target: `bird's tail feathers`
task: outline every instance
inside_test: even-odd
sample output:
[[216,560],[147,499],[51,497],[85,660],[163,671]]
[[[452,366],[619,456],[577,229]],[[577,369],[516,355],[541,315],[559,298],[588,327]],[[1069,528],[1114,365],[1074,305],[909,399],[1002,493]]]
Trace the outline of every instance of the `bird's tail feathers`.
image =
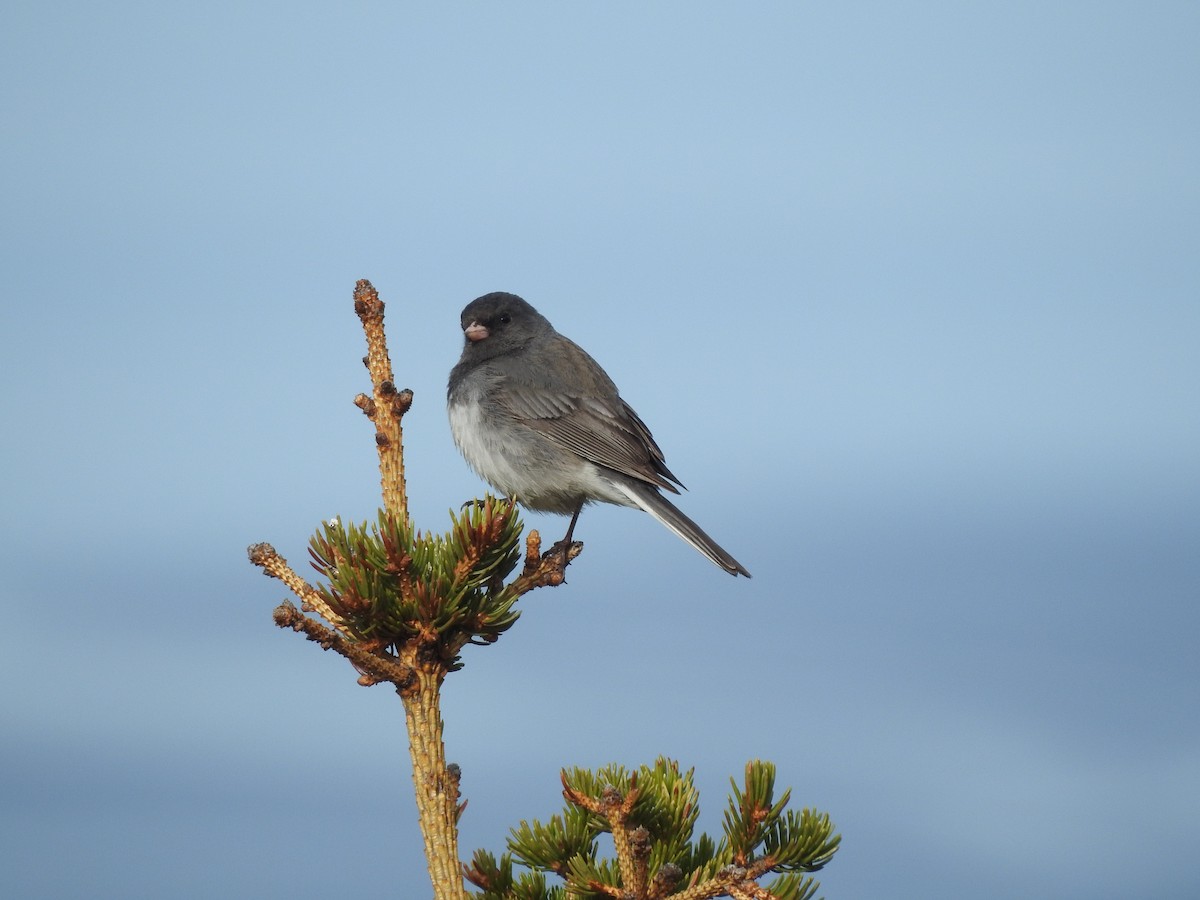
[[735,559],[711,538],[694,522],[651,486],[637,482],[629,483],[614,483],[615,486],[630,499],[634,505],[644,510],[717,565],[731,574],[751,577],[750,573]]

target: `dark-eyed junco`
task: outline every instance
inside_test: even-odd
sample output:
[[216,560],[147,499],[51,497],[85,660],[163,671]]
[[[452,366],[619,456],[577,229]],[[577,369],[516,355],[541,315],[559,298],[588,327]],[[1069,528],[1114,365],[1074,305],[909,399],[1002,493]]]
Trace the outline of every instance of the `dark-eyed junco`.
[[454,440],[473,469],[495,489],[532,510],[572,515],[565,541],[570,542],[578,515],[585,503],[597,501],[642,508],[730,574],[750,576],[748,571],[660,493],[663,489],[677,494],[682,484],[666,467],[663,455],[645,424],[619,394],[616,386],[596,362],[523,299],[511,293],[494,292],[468,303],[460,318],[466,341],[461,359],[449,374],[448,409]]

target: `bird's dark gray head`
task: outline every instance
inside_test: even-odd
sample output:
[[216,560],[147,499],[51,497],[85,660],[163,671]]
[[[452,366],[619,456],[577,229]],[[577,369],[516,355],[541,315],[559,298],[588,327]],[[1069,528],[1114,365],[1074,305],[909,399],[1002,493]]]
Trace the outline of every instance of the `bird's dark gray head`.
[[460,319],[466,342],[466,351],[483,358],[494,356],[523,346],[538,335],[554,331],[549,322],[521,297],[507,292],[493,292],[477,298],[464,308]]

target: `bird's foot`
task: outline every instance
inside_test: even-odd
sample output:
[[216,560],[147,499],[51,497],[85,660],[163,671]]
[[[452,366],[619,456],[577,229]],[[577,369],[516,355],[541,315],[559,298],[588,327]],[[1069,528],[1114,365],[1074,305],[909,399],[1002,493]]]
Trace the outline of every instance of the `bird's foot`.
[[560,557],[559,564],[564,572],[567,566],[583,550],[583,542],[563,539],[553,545],[543,556],[543,558],[549,557],[553,554],[557,554]]
[[[460,511],[466,510],[469,507],[473,506],[477,508],[481,508],[486,505],[487,500],[476,498],[468,500],[461,504]],[[513,498],[504,497],[496,498],[495,499],[507,504],[512,505],[516,502]]]

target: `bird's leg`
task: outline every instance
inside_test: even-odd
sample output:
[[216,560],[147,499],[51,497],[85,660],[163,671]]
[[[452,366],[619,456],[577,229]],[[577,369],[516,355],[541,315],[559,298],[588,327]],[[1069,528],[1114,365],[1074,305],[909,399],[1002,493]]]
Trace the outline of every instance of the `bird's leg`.
[[581,499],[576,507],[569,524],[565,537],[560,543],[562,547],[562,562],[564,569],[568,563],[568,553],[572,544],[573,536],[573,532],[586,499]]
[[573,532],[585,501],[581,500],[575,510],[570,521],[568,529],[564,538],[563,542],[568,545],[572,542]]

